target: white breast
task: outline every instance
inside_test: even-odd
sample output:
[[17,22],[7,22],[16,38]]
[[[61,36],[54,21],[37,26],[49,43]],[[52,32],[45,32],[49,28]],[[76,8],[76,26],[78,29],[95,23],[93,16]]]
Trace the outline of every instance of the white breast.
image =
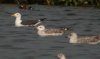
[[16,19],[15,22],[15,26],[19,27],[24,25],[21,24],[22,20],[20,20]]

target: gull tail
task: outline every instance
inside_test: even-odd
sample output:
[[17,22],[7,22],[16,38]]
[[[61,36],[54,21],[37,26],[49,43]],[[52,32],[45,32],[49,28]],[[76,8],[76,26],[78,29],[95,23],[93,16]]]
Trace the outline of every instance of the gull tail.
[[47,18],[42,18],[38,21],[43,21]]

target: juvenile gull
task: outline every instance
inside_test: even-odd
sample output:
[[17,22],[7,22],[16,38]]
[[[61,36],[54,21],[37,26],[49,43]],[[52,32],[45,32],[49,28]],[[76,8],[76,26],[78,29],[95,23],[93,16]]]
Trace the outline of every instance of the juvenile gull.
[[96,44],[100,43],[100,35],[94,36],[78,36],[77,33],[76,33],[72,31],[72,33],[71,31],[68,35],[69,40],[70,38],[69,42],[72,43],[79,43],[92,44]]
[[37,31],[38,35],[40,35],[41,37],[50,36],[60,36],[64,34],[64,32],[68,29],[64,28],[45,28],[45,26],[43,25],[39,25],[37,26],[36,27],[36,28],[38,32]]
[[33,26],[37,24],[41,23],[41,20],[42,22],[45,18],[44,19],[34,20],[21,20],[21,14],[17,12],[17,13],[12,14],[12,16],[16,17],[15,24],[15,26],[19,27],[24,26]]
[[56,56],[60,59],[66,59],[65,55],[62,53],[61,53]]

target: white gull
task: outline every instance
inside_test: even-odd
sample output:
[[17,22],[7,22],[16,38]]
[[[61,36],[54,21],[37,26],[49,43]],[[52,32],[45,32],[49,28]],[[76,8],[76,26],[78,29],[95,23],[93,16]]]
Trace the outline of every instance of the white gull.
[[45,18],[44,19],[32,20],[21,20],[21,14],[17,12],[17,13],[12,14],[12,16],[16,17],[15,24],[16,27],[27,26],[34,26],[41,23],[41,20],[42,22]]

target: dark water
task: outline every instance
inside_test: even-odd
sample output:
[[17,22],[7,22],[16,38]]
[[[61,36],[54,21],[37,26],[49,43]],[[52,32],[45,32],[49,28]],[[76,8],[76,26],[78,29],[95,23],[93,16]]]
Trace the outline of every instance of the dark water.
[[56,55],[61,52],[65,54],[68,59],[100,59],[100,44],[94,45],[89,45],[83,44],[77,45],[71,44],[68,42],[68,38],[66,38],[66,35],[61,36],[57,37],[41,37],[37,35],[36,30],[35,28],[31,27],[21,27],[19,28],[14,26],[14,24],[15,18],[10,16],[10,13],[21,12],[23,16],[22,17],[23,20],[26,19],[28,20],[31,19],[47,18],[48,19],[43,22],[47,27],[65,27],[69,26],[73,28],[79,35],[99,35],[100,33],[100,9],[96,9],[91,7],[90,8],[86,7],[69,7],[53,6],[51,7],[39,5],[32,5],[33,9],[34,10],[19,10],[16,5],[0,5],[0,59],[57,59]]

